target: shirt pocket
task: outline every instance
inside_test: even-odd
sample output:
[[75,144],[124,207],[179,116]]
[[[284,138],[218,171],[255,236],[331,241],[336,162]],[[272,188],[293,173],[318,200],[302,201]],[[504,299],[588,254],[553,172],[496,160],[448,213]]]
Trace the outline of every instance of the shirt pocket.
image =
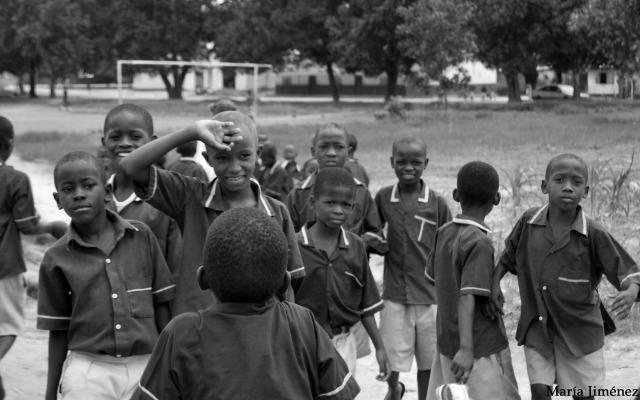
[[128,297],[131,316],[135,318],[152,318],[154,315],[152,289],[150,286],[146,287],[132,288],[127,290]]
[[597,295],[595,291],[592,287],[588,272],[583,271],[575,268],[564,267],[557,276],[556,289],[557,296],[561,301],[572,304],[585,305],[595,305]]
[[343,305],[353,310],[358,310],[360,306],[364,283],[357,269],[349,266],[343,266],[342,268],[338,268],[333,271],[333,277],[336,290],[335,296],[339,298]]

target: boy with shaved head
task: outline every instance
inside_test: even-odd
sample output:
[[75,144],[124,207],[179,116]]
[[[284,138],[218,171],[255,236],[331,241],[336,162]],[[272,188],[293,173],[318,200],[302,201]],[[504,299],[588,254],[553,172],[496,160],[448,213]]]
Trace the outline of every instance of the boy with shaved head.
[[[137,195],[176,220],[182,231],[184,243],[182,269],[177,281],[175,313],[204,309],[214,301],[210,291],[200,291],[196,284],[196,268],[202,264],[202,253],[208,228],[212,221],[226,210],[241,207],[255,207],[265,212],[279,224],[288,240],[289,248],[287,267],[293,279],[301,277],[304,272],[289,213],[283,204],[263,194],[257,181],[252,178],[256,160],[260,153],[256,127],[249,117],[237,111],[226,111],[218,114],[211,120],[201,120],[186,128],[152,141],[129,154],[121,161],[121,169],[135,181]],[[208,183],[173,172],[161,170],[153,166],[153,161],[175,147],[192,140],[199,140],[205,143],[207,160],[215,171],[217,178]]]
[[611,235],[598,223],[586,217],[580,205],[581,200],[588,195],[588,168],[583,159],[573,154],[562,154],[549,161],[541,186],[542,192],[548,196],[548,203],[542,207],[530,209],[523,214],[506,241],[505,248],[494,274],[493,299],[496,307],[501,307],[500,279],[507,271],[517,274],[521,301],[521,313],[516,334],[519,345],[524,345],[527,365],[533,400],[551,399],[553,385],[575,399],[594,399],[592,388],[603,387],[605,374],[603,345],[604,338],[603,320],[597,288],[603,274],[620,291],[612,303],[613,315],[619,319],[628,317],[633,302],[638,300],[640,285],[640,270],[633,259]]

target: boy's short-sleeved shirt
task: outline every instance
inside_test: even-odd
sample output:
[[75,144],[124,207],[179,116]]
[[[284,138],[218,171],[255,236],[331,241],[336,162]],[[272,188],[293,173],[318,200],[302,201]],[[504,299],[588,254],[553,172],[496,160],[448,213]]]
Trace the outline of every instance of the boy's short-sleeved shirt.
[[286,171],[278,164],[274,164],[271,168],[261,167],[258,176],[258,180],[264,193],[273,198],[280,201],[284,201],[293,187],[293,183],[292,179]]
[[306,226],[297,235],[306,272],[305,277],[296,289],[295,296],[296,303],[310,309],[319,322],[327,331],[331,335],[343,331],[360,321],[362,317],[374,314],[384,307],[370,269],[364,243],[358,236],[341,228],[341,232],[338,244],[334,253],[329,256],[322,250],[316,248],[310,240]]
[[[227,208],[222,196],[218,179],[207,183],[173,172],[151,167],[150,180],[147,187],[136,185],[136,193],[147,202],[171,217],[176,221],[181,230],[183,239],[183,260],[176,290],[176,297],[174,301],[174,314],[206,308],[213,303],[214,299],[210,291],[201,290],[197,284],[196,271],[203,261],[202,255],[209,225]],[[304,270],[290,217],[284,204],[263,194],[257,181],[252,179],[251,186],[255,194],[258,208],[262,209],[280,225],[287,238],[289,250],[287,269],[293,279],[303,276]]]
[[177,172],[185,176],[193,177],[205,182],[209,181],[208,177],[203,167],[192,157],[180,157],[176,162],[172,164],[166,169]]
[[[460,296],[469,294],[490,299],[494,262],[494,250],[491,240],[487,235],[490,231],[483,223],[463,215],[458,215],[450,222],[444,225],[437,231],[433,250],[429,258],[426,273],[427,278],[435,282],[438,305],[437,322],[437,340],[438,352],[452,359],[460,348],[459,338],[458,311]],[[480,304],[477,300],[474,310],[473,329],[474,358],[483,358],[507,348],[508,344],[501,318],[491,320],[483,314]]]
[[134,399],[265,399],[353,399],[359,391],[358,385],[326,334],[317,324],[310,311],[289,302],[282,302],[272,299],[263,304],[220,303],[198,312],[185,313],[172,320],[162,333],[141,380]]
[[436,230],[447,222],[451,220],[451,214],[445,199],[433,192],[422,180],[422,188],[418,200],[415,204],[404,204],[400,201],[397,184],[380,189],[375,198],[376,203],[383,226],[387,224],[387,239],[389,246],[389,252],[385,255],[384,262],[383,289],[382,298],[403,304],[436,304],[435,288],[432,283],[428,281],[424,275],[424,266],[432,249]]
[[155,321],[155,304],[167,302],[173,298],[174,284],[155,237],[146,225],[137,221],[126,221],[112,211],[106,210],[108,218],[116,230],[116,243],[108,254],[81,239],[72,224],[65,235],[46,251],[40,268],[37,325],[38,329],[67,331],[68,349],[72,350],[123,357],[151,353],[159,334]]
[[539,208],[533,208],[524,213],[506,240],[505,249],[499,262],[511,272],[517,274],[521,301],[521,313],[516,334],[517,342],[534,348],[547,357],[552,353],[551,339],[557,340],[573,355],[580,356],[596,351],[604,345],[603,321],[599,309],[600,300],[596,290],[603,274],[619,290],[631,283],[640,284],[640,270],[633,259],[601,225],[586,217],[580,206],[571,229],[560,241],[556,240],[548,222],[549,204]]
[[[366,186],[361,182],[354,178],[356,185],[356,190],[353,210],[350,217],[344,225],[346,229],[361,237],[365,242],[369,251],[377,254],[384,255],[388,250],[388,245],[383,234],[379,216],[372,197]],[[317,172],[308,177],[299,188],[294,188],[287,197],[286,203],[292,218],[294,228],[297,232],[306,224],[312,225],[315,221],[315,213],[309,201],[313,191],[313,186],[317,176]]]
[[35,208],[30,183],[26,174],[11,167],[0,161],[0,279],[22,273],[26,271],[21,242],[20,231],[33,227],[38,223],[38,217]]
[[368,188],[370,180],[368,174],[363,166],[359,163],[357,159],[348,158],[344,164],[344,168],[351,173],[353,177],[364,184]]

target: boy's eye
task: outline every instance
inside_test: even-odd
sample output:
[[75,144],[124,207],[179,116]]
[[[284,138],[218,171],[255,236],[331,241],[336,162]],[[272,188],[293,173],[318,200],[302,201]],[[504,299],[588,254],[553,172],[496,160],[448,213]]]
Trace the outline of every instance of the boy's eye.
[[72,190],[72,188],[68,187],[63,187],[62,189],[61,187],[61,192],[64,193],[70,193]]
[[90,189],[94,187],[96,185],[92,183],[86,183],[82,186],[86,189]]

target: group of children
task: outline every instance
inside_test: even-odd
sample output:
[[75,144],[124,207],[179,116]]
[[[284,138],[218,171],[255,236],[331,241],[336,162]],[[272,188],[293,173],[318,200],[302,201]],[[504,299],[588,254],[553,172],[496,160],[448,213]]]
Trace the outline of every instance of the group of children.
[[[485,218],[500,201],[498,172],[490,165],[476,160],[460,168],[453,196],[462,212],[453,218],[445,200],[428,186],[422,175],[429,161],[425,141],[407,136],[393,141],[390,162],[398,182],[379,190],[374,198],[368,190],[369,177],[353,155],[358,141],[339,124],[325,124],[312,135],[311,154],[318,168],[297,185],[281,183],[294,171],[289,162],[277,163],[274,143],[260,140],[253,120],[239,111],[223,111],[176,132],[156,139],[151,114],[136,105],[126,104],[110,110],[105,119],[102,145],[113,165],[108,169],[93,154],[70,152],[54,166],[55,202],[72,218],[69,227],[37,220],[27,177],[5,165],[13,146],[13,129],[7,119],[0,119],[0,188],[0,243],[0,358],[7,352],[19,332],[22,319],[22,257],[18,233],[49,233],[60,238],[46,253],[40,267],[37,327],[50,331],[46,399],[197,399],[210,398],[353,399],[360,390],[355,378],[356,359],[369,351],[367,335],[374,345],[380,380],[388,384],[385,400],[401,399],[406,389],[398,375],[417,363],[418,399],[437,399],[444,384],[465,383],[472,399],[519,399],[503,320],[500,280],[507,271],[517,274],[522,304],[516,339],[524,348],[533,399],[550,399],[554,383],[563,388],[583,388],[573,398],[590,398],[587,388],[604,384],[604,332],[597,287],[603,274],[620,291],[610,309],[617,318],[627,317],[640,289],[640,269],[613,237],[583,213],[579,203],[588,193],[588,168],[582,159],[569,153],[551,159],[541,186],[549,204],[527,211],[516,224],[497,263]],[[217,178],[209,181],[185,168],[161,169],[157,163],[170,150],[183,147],[185,162],[192,162],[195,142],[202,141]],[[383,291],[380,296],[369,266],[369,254],[384,255]],[[379,328],[373,315],[381,311]]]

